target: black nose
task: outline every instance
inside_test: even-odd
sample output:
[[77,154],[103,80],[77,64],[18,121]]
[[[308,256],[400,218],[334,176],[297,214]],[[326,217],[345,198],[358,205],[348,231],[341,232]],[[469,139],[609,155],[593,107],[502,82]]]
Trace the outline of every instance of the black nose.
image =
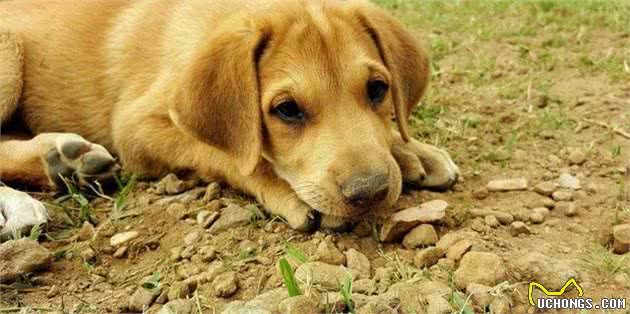
[[388,176],[385,174],[380,174],[376,175],[364,175],[354,176],[346,180],[341,186],[341,191],[347,202],[348,202],[355,206],[364,206],[383,200],[387,194],[389,189],[388,180]]

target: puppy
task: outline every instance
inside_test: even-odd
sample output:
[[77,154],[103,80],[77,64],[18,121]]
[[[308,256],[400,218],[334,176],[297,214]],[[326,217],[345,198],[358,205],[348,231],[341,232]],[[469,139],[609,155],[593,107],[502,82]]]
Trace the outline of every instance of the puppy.
[[[456,182],[459,170],[445,151],[411,139],[407,120],[423,94],[429,81],[429,60],[414,36],[388,13],[365,1],[155,0],[75,0],[18,0],[0,2],[0,121],[19,120],[34,137],[21,139],[7,133],[0,142],[0,177],[5,181],[60,187],[60,177],[73,177],[83,184],[109,178],[117,169],[117,159],[126,170],[152,178],[170,172],[188,172],[207,181],[221,180],[256,197],[271,214],[283,217],[292,228],[309,231],[320,226],[335,228],[366,213],[393,205],[400,195],[403,182],[416,187],[446,189]],[[25,215],[42,220],[42,209],[14,202],[3,211],[7,223]],[[5,188],[0,191],[0,199],[16,194]],[[13,229],[27,223],[12,223]]]

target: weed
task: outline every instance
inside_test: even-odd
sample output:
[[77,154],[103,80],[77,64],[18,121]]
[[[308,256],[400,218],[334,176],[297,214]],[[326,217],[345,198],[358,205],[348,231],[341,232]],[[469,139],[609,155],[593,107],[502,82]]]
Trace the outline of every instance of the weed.
[[621,154],[621,146],[618,144],[614,144],[611,150],[611,154],[612,158],[616,158],[620,156]]
[[288,293],[290,297],[302,295],[302,292],[297,284],[294,274],[293,270],[290,265],[286,258],[281,258],[278,263],[279,263],[280,272],[284,283],[287,288]]
[[614,254],[610,249],[606,248],[599,244],[595,244],[590,251],[589,257],[583,259],[584,263],[590,267],[595,271],[611,275],[622,273],[626,273],[630,274],[630,266],[628,265],[626,260],[627,256]]
[[342,299],[343,303],[345,304],[347,308],[350,313],[355,313],[354,306],[354,304],[352,300],[352,277],[348,274],[340,288],[340,292]]
[[151,290],[159,287],[160,286],[161,276],[160,272],[154,272],[151,276],[151,277],[144,281],[141,285],[143,288]]

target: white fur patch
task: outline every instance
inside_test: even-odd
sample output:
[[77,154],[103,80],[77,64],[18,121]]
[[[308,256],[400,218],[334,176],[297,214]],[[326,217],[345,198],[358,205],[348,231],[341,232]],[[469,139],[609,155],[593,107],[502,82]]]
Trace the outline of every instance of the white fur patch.
[[0,187],[0,235],[9,234],[18,230],[22,231],[32,226],[44,224],[48,221],[48,215],[47,210],[43,204],[26,193],[15,190],[8,187]]

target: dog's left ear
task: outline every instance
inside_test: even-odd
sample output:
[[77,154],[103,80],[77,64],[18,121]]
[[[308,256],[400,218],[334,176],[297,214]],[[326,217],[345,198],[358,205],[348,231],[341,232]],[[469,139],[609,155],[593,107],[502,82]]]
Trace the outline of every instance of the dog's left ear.
[[405,141],[410,140],[408,125],[409,116],[422,97],[430,79],[429,61],[427,55],[413,36],[406,30],[404,26],[388,13],[372,4],[366,2],[358,3],[357,10],[359,20],[378,48],[383,62],[391,73],[393,78],[391,86],[397,123],[400,133]]
[[170,116],[177,125],[200,140],[226,153],[227,157],[237,162],[243,175],[253,172],[261,158],[262,144],[262,124],[258,75],[258,62],[269,39],[269,32],[242,21],[235,21],[235,23],[227,23],[213,31],[213,35],[197,48],[187,68],[182,70],[184,77],[179,98],[169,109]]

